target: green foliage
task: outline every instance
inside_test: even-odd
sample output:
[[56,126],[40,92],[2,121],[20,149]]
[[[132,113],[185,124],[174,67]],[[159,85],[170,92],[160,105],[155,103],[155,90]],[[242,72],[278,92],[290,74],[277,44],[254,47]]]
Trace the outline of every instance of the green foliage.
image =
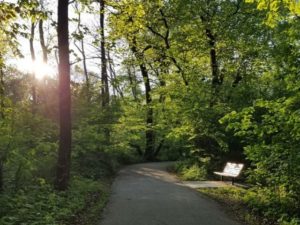
[[42,179],[40,181],[40,185],[27,187],[16,192],[0,195],[0,199],[2,204],[0,211],[0,222],[4,225],[31,224],[58,225],[69,224],[69,222],[74,221],[78,215],[77,214],[81,213],[101,202],[102,207],[107,200],[108,194],[108,189],[107,184],[78,177],[74,179],[68,192],[57,192],[53,190],[51,186]]
[[200,167],[197,165],[193,165],[190,167],[185,167],[181,168],[180,174],[183,180],[206,180],[206,172],[205,168],[201,167]]
[[252,3],[256,2],[257,4],[257,9],[262,10],[267,10],[266,24],[272,27],[276,26],[277,24],[283,20],[287,19],[287,15],[286,11],[288,10],[292,16],[299,16],[300,14],[300,4],[298,1],[288,0],[280,1],[282,0],[246,0],[244,1],[248,3]]
[[233,130],[237,136],[243,137],[246,146],[245,151],[246,156],[252,163],[252,167],[249,171],[249,180],[257,185],[254,189],[257,193],[253,196],[250,195],[248,200],[257,211],[263,211],[267,208],[265,214],[275,218],[278,214],[283,215],[287,214],[296,216],[300,209],[299,200],[299,192],[300,188],[298,179],[300,175],[299,170],[299,133],[298,125],[299,116],[297,107],[298,101],[293,97],[287,99],[283,98],[276,101],[265,101],[261,100],[256,102],[253,107],[245,108],[239,113],[233,112],[224,117],[221,121],[228,124],[227,128]]
[[[55,87],[56,83],[49,79],[47,83],[39,83],[38,90],[39,101],[34,111],[30,100],[31,92],[30,78],[8,68],[4,75],[12,73],[12,75],[3,79],[5,98],[1,98],[0,134],[0,161],[4,183],[3,190],[0,195],[1,206],[0,213],[0,224],[74,224],[80,219],[82,225],[86,220],[86,224],[93,223],[99,218],[99,213],[104,206],[108,197],[107,176],[111,177],[116,169],[117,160],[110,153],[100,154],[108,149],[98,151],[99,142],[105,142],[103,136],[97,136],[99,126],[94,125],[95,121],[93,116],[89,121],[84,116],[82,106],[80,116],[76,118],[79,122],[74,125],[74,141],[75,149],[73,159],[72,183],[68,191],[59,193],[53,190],[52,186],[55,175],[57,156],[58,128],[56,122],[57,118],[55,110],[49,110],[51,104],[56,105],[58,100],[52,96],[47,96],[47,91],[52,92]],[[104,179],[100,182],[94,180],[99,178]],[[76,168],[77,165],[82,165],[82,167]]]
[[[244,199],[247,194],[247,190],[240,188],[232,186],[233,187],[211,188],[204,188],[198,189],[199,192],[212,198],[220,202],[225,205],[227,210],[234,214],[238,220],[246,224],[256,225],[269,224],[268,221],[269,218],[262,218],[255,214],[251,211],[251,208],[248,208],[246,203]],[[274,225],[273,220],[270,224]]]
[[[258,224],[263,225],[285,225],[299,224],[299,217],[296,216],[292,217],[289,216],[285,213],[288,209],[283,208],[282,201],[286,201],[282,198],[278,200],[278,193],[270,192],[269,188],[263,190],[251,189],[249,190],[237,187],[232,186],[232,187],[201,189],[198,191],[213,198],[225,204],[229,207],[231,211],[236,214],[240,220],[244,221],[248,224],[254,225]],[[291,207],[292,204],[285,202],[287,207]],[[281,190],[281,195],[284,195],[283,190]]]
[[207,179],[207,166],[209,162],[208,163],[207,159],[202,159],[202,161],[192,163],[192,161],[190,160],[183,161],[176,163],[175,168],[176,173],[184,180],[194,181],[205,180]]
[[297,206],[296,199],[292,198],[289,194],[284,186],[281,186],[271,191],[270,188],[264,188],[256,189],[256,188],[252,191],[248,191],[246,196],[245,196],[244,200],[251,209],[257,214],[263,216],[261,217],[266,217],[275,222],[281,219],[286,219],[290,218],[288,214],[289,213],[295,217],[297,216]]

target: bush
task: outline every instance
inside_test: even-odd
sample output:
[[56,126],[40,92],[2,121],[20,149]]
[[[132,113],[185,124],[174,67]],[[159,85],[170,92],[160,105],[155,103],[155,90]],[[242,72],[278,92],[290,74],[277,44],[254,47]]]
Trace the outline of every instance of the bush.
[[286,191],[285,187],[279,187],[272,191],[268,188],[256,188],[248,191],[244,198],[244,202],[248,205],[253,212],[263,217],[267,218],[271,221],[278,222],[279,220],[279,224],[289,224],[296,219],[291,219],[296,217],[298,212],[297,211],[296,201]]
[[180,162],[175,165],[175,170],[183,180],[191,181],[204,180],[207,178],[207,171],[205,166],[204,165],[200,166],[197,164],[196,163],[192,164],[191,165],[189,161],[182,161],[184,162]]

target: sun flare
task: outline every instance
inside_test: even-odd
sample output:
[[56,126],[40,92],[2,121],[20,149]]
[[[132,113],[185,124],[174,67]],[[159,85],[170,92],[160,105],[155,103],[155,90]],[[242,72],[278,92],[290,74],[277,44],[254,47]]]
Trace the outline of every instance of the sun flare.
[[19,60],[17,63],[17,68],[22,72],[34,74],[36,79],[41,80],[45,78],[47,76],[53,76],[55,73],[54,69],[47,64],[42,61],[38,61],[32,62],[31,60],[27,60],[23,59],[24,60]]

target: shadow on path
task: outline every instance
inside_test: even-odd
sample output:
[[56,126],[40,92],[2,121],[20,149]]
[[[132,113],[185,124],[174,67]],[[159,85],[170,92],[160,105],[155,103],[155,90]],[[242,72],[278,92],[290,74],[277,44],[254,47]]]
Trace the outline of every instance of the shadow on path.
[[227,216],[221,209],[217,203],[202,196],[196,191],[184,186],[175,176],[168,173],[165,168],[172,163],[152,163],[138,164],[127,167],[120,171],[119,175],[113,185],[110,201],[103,214],[103,219],[100,224],[103,225],[240,225]]

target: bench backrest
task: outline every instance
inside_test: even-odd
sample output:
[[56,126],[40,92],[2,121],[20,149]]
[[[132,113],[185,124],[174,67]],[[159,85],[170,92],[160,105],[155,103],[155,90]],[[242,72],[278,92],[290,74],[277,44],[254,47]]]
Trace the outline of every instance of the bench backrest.
[[225,173],[231,174],[233,176],[238,176],[243,168],[244,166],[244,164],[240,164],[228,162],[225,167],[223,171]]

